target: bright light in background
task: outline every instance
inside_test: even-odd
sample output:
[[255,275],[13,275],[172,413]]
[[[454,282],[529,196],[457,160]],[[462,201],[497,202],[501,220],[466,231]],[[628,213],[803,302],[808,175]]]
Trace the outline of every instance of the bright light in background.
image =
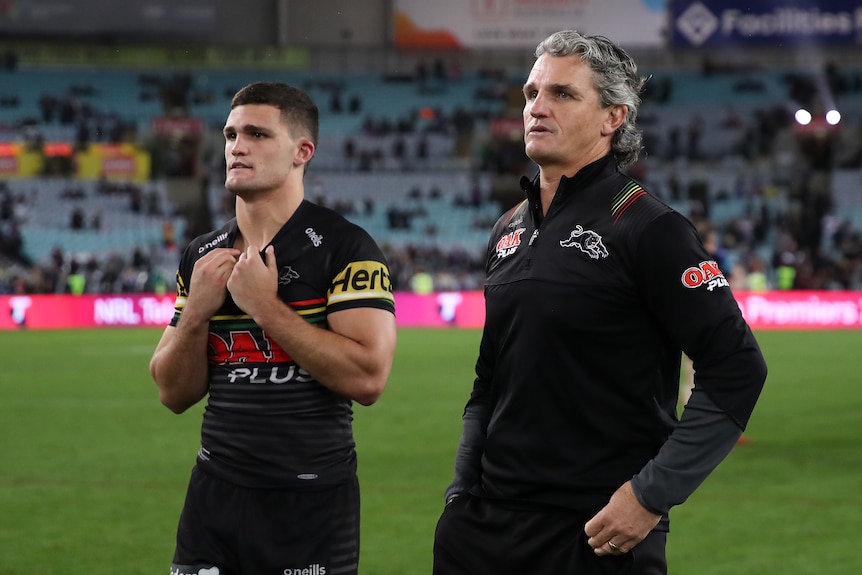
[[803,102],[788,101],[788,111],[795,110],[793,116],[798,126],[808,129],[835,128],[841,121],[841,115],[838,110],[828,82],[823,74],[814,74],[810,79],[813,86],[816,90],[816,94],[812,94],[811,98]]
[[836,125],[840,122],[841,118],[840,114],[837,110],[833,109],[827,112],[825,117],[828,124],[832,125]]
[[794,116],[797,122],[801,125],[808,125],[811,121],[812,118],[811,113],[804,109],[800,109],[796,111],[795,116]]

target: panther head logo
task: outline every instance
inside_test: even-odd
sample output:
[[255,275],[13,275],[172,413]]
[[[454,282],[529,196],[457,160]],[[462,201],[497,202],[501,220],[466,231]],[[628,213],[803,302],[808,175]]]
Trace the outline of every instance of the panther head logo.
[[290,283],[293,279],[297,279],[300,277],[299,273],[293,270],[291,266],[285,266],[281,271],[279,275],[278,283],[281,285],[286,285]]
[[576,247],[593,259],[605,258],[608,257],[608,250],[603,244],[601,236],[592,230],[584,230],[580,224],[571,233],[569,238],[560,241],[561,247]]

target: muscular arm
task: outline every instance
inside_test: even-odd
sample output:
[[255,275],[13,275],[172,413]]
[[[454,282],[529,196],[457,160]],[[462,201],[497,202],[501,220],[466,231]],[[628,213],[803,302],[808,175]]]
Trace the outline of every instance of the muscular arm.
[[190,322],[182,321],[182,328],[168,326],[163,333],[150,362],[150,372],[159,389],[159,400],[174,413],[182,413],[205,396],[208,388],[207,379],[207,356],[206,352],[208,328],[208,323],[194,325]]
[[282,302],[276,301],[261,305],[259,312],[251,314],[259,325],[305,370],[324,386],[363,405],[371,405],[379,398],[383,391],[390,372],[396,341],[395,315],[387,311],[373,308],[350,309],[331,314],[328,319],[331,330],[325,330],[309,323]]
[[306,371],[320,383],[333,391],[365,405],[373,404],[382,394],[390,372],[396,343],[396,328],[394,315],[389,311],[373,308],[349,309],[330,314],[328,318],[330,330],[325,330],[309,323],[277,297],[277,270],[271,246],[266,249],[264,261],[259,257],[257,248],[251,246],[240,257],[227,285],[235,302]]
[[158,344],[149,364],[150,373],[159,390],[160,401],[174,413],[181,413],[202,399],[208,391],[207,370],[207,345],[210,319],[226,298],[226,284],[240,252],[231,248],[215,249],[196,262],[190,282],[188,298],[176,327],[167,327]]

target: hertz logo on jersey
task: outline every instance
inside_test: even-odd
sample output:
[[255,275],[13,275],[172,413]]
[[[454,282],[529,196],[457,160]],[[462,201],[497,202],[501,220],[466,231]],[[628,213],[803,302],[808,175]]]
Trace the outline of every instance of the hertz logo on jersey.
[[328,292],[328,304],[349,300],[378,298],[393,301],[391,280],[388,268],[384,263],[377,261],[359,261],[351,263],[334,278],[330,285]]

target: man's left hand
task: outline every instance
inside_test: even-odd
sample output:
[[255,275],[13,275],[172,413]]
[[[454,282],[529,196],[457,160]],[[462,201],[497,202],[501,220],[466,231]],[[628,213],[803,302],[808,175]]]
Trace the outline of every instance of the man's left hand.
[[227,287],[236,305],[251,316],[256,317],[260,312],[259,307],[277,301],[278,274],[274,249],[271,245],[266,248],[262,259],[258,250],[255,246],[250,246],[239,257],[228,280]]
[[653,513],[642,506],[636,497],[630,481],[622,485],[612,496],[608,504],[597,513],[585,526],[585,533],[589,538],[588,543],[594,550],[596,554],[601,556],[627,553],[645,538],[661,519],[661,515]]

